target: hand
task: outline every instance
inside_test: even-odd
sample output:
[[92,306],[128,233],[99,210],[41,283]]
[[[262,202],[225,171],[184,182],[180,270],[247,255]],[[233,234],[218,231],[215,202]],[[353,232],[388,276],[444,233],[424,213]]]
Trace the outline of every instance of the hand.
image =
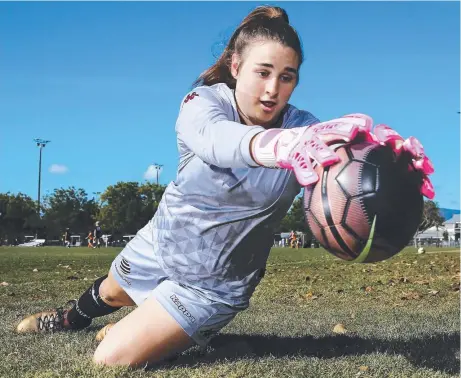
[[373,121],[370,117],[362,114],[352,114],[337,119],[308,126],[289,129],[270,129],[256,135],[253,139],[250,147],[254,160],[260,165],[272,168],[283,168],[293,170],[300,185],[305,186],[315,183],[319,178],[312,165],[313,161],[324,167],[331,165],[339,161],[339,157],[335,153],[328,145],[338,142],[351,142],[359,133],[367,140],[372,140],[370,133]]
[[412,160],[412,164],[414,168],[422,173],[423,177],[421,192],[426,198],[433,199],[435,196],[435,191],[431,182],[428,176],[434,172],[434,168],[432,163],[428,157],[425,154],[423,146],[416,138],[411,136],[405,140],[394,130],[388,126],[383,124],[381,124],[376,126],[372,135],[378,143],[390,146],[399,157],[402,154],[409,154]]

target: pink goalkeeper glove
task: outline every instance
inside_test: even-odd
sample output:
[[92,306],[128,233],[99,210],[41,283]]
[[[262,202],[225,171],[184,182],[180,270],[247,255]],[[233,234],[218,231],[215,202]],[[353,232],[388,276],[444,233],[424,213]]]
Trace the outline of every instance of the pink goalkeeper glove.
[[381,124],[376,126],[372,135],[376,141],[382,144],[391,146],[397,155],[398,156],[404,153],[410,154],[412,161],[413,167],[418,170],[423,174],[423,180],[421,189],[421,193],[429,199],[433,199],[435,196],[435,191],[431,182],[428,176],[434,172],[434,168],[432,163],[428,157],[425,154],[423,146],[416,138],[411,136],[405,140],[394,130],[388,126],[383,124]]
[[318,182],[318,176],[312,165],[313,161],[325,167],[338,162],[339,158],[328,145],[337,142],[350,142],[360,133],[367,140],[373,140],[370,134],[372,126],[372,118],[362,114],[354,114],[309,126],[289,129],[270,129],[260,133],[255,136],[251,145],[252,156],[259,165],[272,168],[283,168],[293,170],[300,185],[305,186]]

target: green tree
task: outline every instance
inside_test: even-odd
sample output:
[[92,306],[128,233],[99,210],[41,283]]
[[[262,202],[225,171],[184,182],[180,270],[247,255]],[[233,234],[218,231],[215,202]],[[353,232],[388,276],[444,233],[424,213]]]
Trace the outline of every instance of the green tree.
[[421,222],[418,228],[418,232],[421,233],[432,227],[439,227],[443,225],[445,218],[441,214],[440,209],[437,203],[431,200],[425,200],[424,203],[423,213],[422,215]]
[[38,215],[36,202],[30,197],[22,193],[14,194],[8,193],[0,193],[0,238],[3,239],[7,238],[10,242],[16,238],[22,239],[26,235],[34,235],[41,229],[41,223],[39,215]]
[[134,234],[148,222],[153,217],[166,187],[147,182],[140,185],[138,182],[118,182],[117,184],[109,186],[100,196],[101,202],[100,219],[103,229],[115,237],[125,234]]
[[416,237],[420,234],[432,227],[436,227],[437,229],[444,224],[445,218],[441,214],[440,209],[436,201],[429,200],[425,200],[424,203],[423,212],[420,224],[416,233],[414,241],[416,247],[417,243]]
[[94,198],[89,199],[85,190],[80,188],[78,189],[72,186],[66,189],[65,188],[55,189],[53,193],[44,197],[43,206],[44,213],[43,218],[48,239],[55,238],[60,238],[64,230],[68,227],[72,233],[79,234],[86,234],[89,230],[93,228],[97,215],[99,211],[97,202]]
[[304,206],[302,197],[297,197],[294,201],[288,213],[282,220],[279,228],[279,232],[288,232],[292,230],[296,231],[300,231],[306,234],[306,239],[311,239],[312,235],[305,218]]

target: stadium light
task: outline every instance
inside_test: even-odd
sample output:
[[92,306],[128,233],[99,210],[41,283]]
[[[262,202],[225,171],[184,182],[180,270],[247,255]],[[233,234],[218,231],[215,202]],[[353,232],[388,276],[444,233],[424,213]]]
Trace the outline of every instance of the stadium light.
[[36,139],[33,139],[39,149],[39,166],[38,185],[38,214],[40,218],[40,205],[41,177],[41,170],[42,154],[42,150],[50,140],[45,140],[38,138],[34,138]]
[[153,163],[153,166],[156,171],[156,183],[158,186],[159,182],[159,172],[163,166],[164,165],[156,164],[158,163]]

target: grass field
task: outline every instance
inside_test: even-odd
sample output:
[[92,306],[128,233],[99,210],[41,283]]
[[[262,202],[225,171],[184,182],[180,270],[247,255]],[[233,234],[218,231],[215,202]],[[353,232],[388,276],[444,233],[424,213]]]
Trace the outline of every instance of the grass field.
[[[192,349],[167,364],[151,370],[131,370],[124,368],[105,368],[92,366],[91,357],[96,347],[95,334],[108,320],[118,320],[131,310],[124,309],[106,318],[96,319],[90,328],[82,331],[44,335],[15,335],[14,328],[24,315],[65,304],[67,300],[78,297],[97,277],[106,274],[113,258],[121,249],[88,250],[84,248],[66,249],[57,247],[28,249],[2,247],[0,251],[0,282],[9,283],[0,285],[0,377],[297,377],[458,377],[460,368],[459,253],[452,250],[435,249],[419,256],[412,247],[386,262],[365,265],[345,263],[318,249],[273,249],[268,264],[266,276],[253,297],[250,308],[236,317],[211,343],[207,350]],[[346,330],[343,334],[334,333],[333,329],[340,322]]]

